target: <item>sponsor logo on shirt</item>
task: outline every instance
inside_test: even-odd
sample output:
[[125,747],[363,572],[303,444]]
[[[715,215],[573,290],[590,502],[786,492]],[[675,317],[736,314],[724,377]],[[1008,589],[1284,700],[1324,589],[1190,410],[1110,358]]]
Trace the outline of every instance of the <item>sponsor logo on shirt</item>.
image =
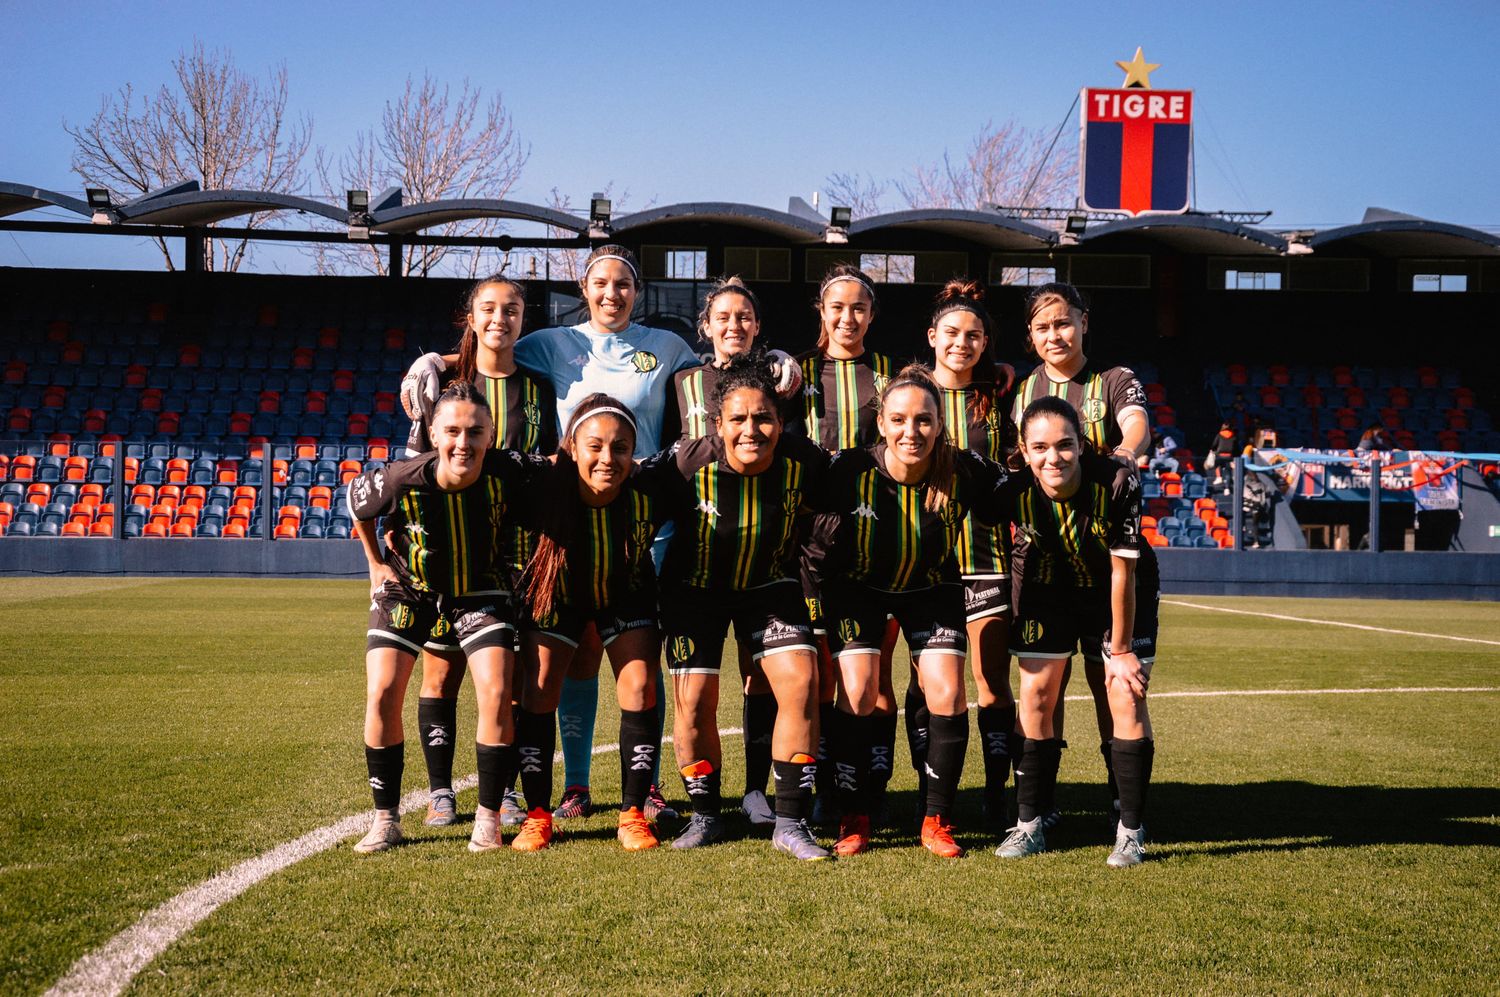
[[706,407],[695,402],[688,410],[687,414],[688,418],[705,418],[708,414]]
[[707,500],[700,500],[697,507],[699,511],[705,514],[711,518],[718,518],[720,514],[714,502]]
[[568,363],[581,368],[587,364],[588,360],[588,354],[580,354],[568,360]]
[[639,350],[632,355],[630,362],[638,373],[647,373],[659,367],[659,359],[651,351]]
[[1015,525],[1015,530],[1018,542],[1023,542],[1032,544],[1036,544],[1040,542],[1041,536],[1039,532],[1034,526],[1024,523],[1020,523]]
[[852,511],[852,515],[863,518],[874,519],[878,519],[877,515],[871,506],[867,503],[861,503]]
[[767,625],[764,630],[757,634],[752,633],[752,639],[757,639],[766,644],[770,644],[775,641],[804,638],[807,634],[807,628],[788,624],[778,620],[772,620]]

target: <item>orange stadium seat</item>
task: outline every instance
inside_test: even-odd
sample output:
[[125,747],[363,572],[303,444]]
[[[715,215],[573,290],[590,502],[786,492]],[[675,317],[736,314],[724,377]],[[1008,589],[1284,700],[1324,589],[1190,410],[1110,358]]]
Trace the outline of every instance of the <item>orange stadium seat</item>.
[[142,537],[159,538],[166,538],[168,527],[160,521],[153,519],[142,528]]
[[1153,547],[1168,547],[1169,543],[1166,537],[1153,533],[1148,542]]
[[386,329],[384,342],[386,351],[398,351],[404,349],[406,341],[406,332],[404,328],[394,327]]
[[149,373],[148,368],[141,364],[132,364],[125,369],[124,384],[128,387],[144,387]]
[[339,480],[341,485],[345,485],[362,471],[362,466],[359,461],[353,460],[345,460],[340,462],[339,467]]
[[334,391],[348,392],[354,390],[354,385],[355,377],[352,371],[345,369],[341,369],[333,372],[332,377],[332,383]]
[[87,458],[74,456],[66,459],[64,467],[64,480],[70,482],[84,482],[87,476],[88,464]]
[[230,521],[226,523],[221,535],[225,538],[243,539],[246,535],[247,529],[247,524],[243,524],[237,521]]
[[295,459],[302,460],[317,460],[317,442],[314,437],[303,436],[296,439],[294,451]]
[[331,507],[332,491],[328,486],[314,486],[309,491],[309,506],[326,509]]
[[295,524],[284,523],[277,526],[274,532],[275,539],[295,539],[299,530]]
[[318,337],[318,348],[324,350],[334,350],[338,348],[340,336],[340,331],[337,327],[329,326],[324,326],[319,330]]
[[186,459],[175,458],[167,462],[167,482],[176,485],[182,485],[187,483],[190,470],[190,464]]
[[101,517],[94,521],[89,530],[89,537],[111,537],[113,533],[113,518],[108,519]]
[[327,394],[322,391],[308,391],[304,397],[304,411],[309,414],[326,414],[327,408]]
[[278,485],[286,485],[289,471],[289,462],[285,460],[276,459],[272,461],[273,476],[273,484]]
[[388,461],[390,457],[389,441],[385,438],[373,437],[367,440],[367,459],[371,460]]
[[233,460],[221,460],[216,463],[215,474],[215,483],[221,485],[236,485],[238,481],[238,462]]
[[83,537],[87,535],[87,526],[75,519],[64,524],[61,531],[61,536]]

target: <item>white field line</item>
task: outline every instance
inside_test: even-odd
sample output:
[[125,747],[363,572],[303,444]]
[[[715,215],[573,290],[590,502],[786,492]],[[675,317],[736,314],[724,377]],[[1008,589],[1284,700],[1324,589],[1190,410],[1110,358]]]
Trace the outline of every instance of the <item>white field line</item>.
[[1449,640],[1495,646],[1500,646],[1500,640],[1483,639],[1445,634],[1412,631],[1323,619],[1309,618],[1207,605],[1172,599],[1161,599],[1162,603],[1201,610],[1311,624],[1331,626],[1399,635]]
[[[173,897],[147,913],[100,948],[84,955],[47,991],[47,995],[122,994],[135,975],[163,951],[219,908],[269,876],[367,830],[371,812],[365,811],[317,829],[235,865]],[[430,794],[426,788],[406,794],[399,803],[402,814],[426,806]],[[472,774],[453,782],[456,793],[476,787],[478,777]],[[618,743],[594,745],[594,756],[618,750]],[[719,732],[724,735],[740,734],[740,728],[726,728]],[[554,765],[563,759],[560,751],[554,756]]]
[[[369,820],[369,812],[361,812],[306,834],[225,870],[152,909],[100,948],[84,955],[47,991],[47,995],[100,994],[118,995],[141,969],[217,909],[271,875],[365,830]],[[1154,693],[1150,699],[1256,696],[1500,692],[1500,686],[1395,688],[1219,690]],[[403,813],[425,805],[430,793],[424,788],[403,796],[400,806]],[[456,781],[453,788],[461,793],[477,785],[477,776],[471,775]],[[598,755],[618,750],[618,743],[594,745],[591,754]],[[741,728],[723,728],[719,734],[731,736],[741,733]],[[1066,696],[1069,701],[1089,701],[1090,695]],[[558,751],[554,765],[563,758]],[[662,743],[672,743],[670,735]]]

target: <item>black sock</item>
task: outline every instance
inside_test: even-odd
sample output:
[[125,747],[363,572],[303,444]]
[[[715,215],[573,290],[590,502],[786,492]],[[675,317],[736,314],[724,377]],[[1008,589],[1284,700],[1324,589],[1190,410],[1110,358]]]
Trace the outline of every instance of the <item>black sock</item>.
[[840,712],[833,703],[819,703],[819,737],[817,747],[817,794],[831,798],[836,792],[836,763],[833,757],[834,731],[838,724],[837,716]]
[[418,722],[421,742],[431,790],[451,790],[455,743],[457,699],[421,697],[418,704]]
[[622,777],[622,791],[621,809],[644,808],[646,798],[653,780],[657,754],[660,746],[660,732],[657,709],[652,708],[639,711],[622,710],[619,730]]
[[404,766],[404,742],[381,748],[365,746],[368,777],[376,810],[398,810],[401,793],[401,783]]
[[706,760],[699,760],[679,769],[691,805],[694,813],[710,816],[717,816],[721,808],[721,772]]
[[489,745],[476,742],[475,746],[478,783],[478,806],[491,810],[498,810],[503,800],[506,785],[515,777],[516,751],[514,745]]
[[1016,715],[1015,706],[997,706],[979,707],[977,714],[977,725],[980,736],[985,775],[985,802],[991,813],[997,814],[1003,800],[1003,790],[1008,779],[1012,760],[1010,753]]
[[883,795],[892,776],[894,753],[899,717],[893,712],[889,714],[876,714],[870,718],[872,724],[869,765],[869,784],[873,799]]
[[1127,830],[1136,830],[1142,826],[1146,805],[1146,800],[1154,758],[1154,740],[1149,738],[1125,740],[1116,738],[1111,741],[1114,769],[1119,787],[1119,798],[1121,806],[1120,822]]
[[1023,746],[1020,765],[1016,767],[1018,821],[1030,821],[1049,811],[1044,808],[1051,804],[1049,786],[1055,786],[1060,760],[1062,742],[1057,739],[1038,740],[1025,738]]
[[743,722],[745,753],[745,793],[765,790],[772,765],[772,739],[777,713],[777,703],[773,693],[746,694],[743,701]]
[[918,686],[912,684],[907,690],[904,703],[905,725],[912,765],[917,775],[917,813],[925,813],[927,784],[926,766],[929,742],[930,713],[927,707],[925,697]]
[[845,815],[869,815],[869,797],[871,745],[877,720],[872,716],[859,717],[838,710],[831,745],[835,762],[837,794],[841,813]]
[[[513,730],[517,732],[516,737],[516,742],[519,746],[519,723],[523,708],[519,702],[512,702],[512,710]],[[512,770],[510,779],[504,787],[507,793],[516,789],[519,777],[519,753],[516,760],[516,768]]]
[[930,718],[930,741],[927,763],[928,773],[925,815],[946,815],[953,805],[961,775],[969,737],[968,712],[955,715],[932,714]]
[[[1058,809],[1055,800],[1055,793],[1058,775],[1058,766],[1053,766],[1042,787],[1041,805],[1043,814],[1049,814]],[[1059,738],[1053,738],[1050,743],[1055,744],[1059,759],[1062,751],[1068,747],[1067,740]]]
[[550,810],[553,787],[553,758],[556,742],[556,712],[536,713],[521,709],[517,719],[517,759],[522,790],[529,809],[544,808]]
[[1112,741],[1107,740],[1100,743],[1099,750],[1105,762],[1110,801],[1120,800],[1120,792],[1117,781],[1112,745]]
[[775,807],[775,812],[778,817],[802,820],[810,816],[813,791],[818,768],[815,760],[806,755],[798,755],[803,761],[773,760]]

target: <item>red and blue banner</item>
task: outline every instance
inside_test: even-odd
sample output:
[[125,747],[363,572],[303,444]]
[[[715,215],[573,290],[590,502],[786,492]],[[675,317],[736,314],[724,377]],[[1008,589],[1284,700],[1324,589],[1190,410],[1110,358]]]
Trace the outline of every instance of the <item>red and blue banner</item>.
[[1127,212],[1132,215],[1187,212],[1191,207],[1190,188],[1192,144],[1192,91],[1161,91],[1135,88],[1115,90],[1087,89],[1083,90],[1080,150],[1082,207],[1091,210]]

